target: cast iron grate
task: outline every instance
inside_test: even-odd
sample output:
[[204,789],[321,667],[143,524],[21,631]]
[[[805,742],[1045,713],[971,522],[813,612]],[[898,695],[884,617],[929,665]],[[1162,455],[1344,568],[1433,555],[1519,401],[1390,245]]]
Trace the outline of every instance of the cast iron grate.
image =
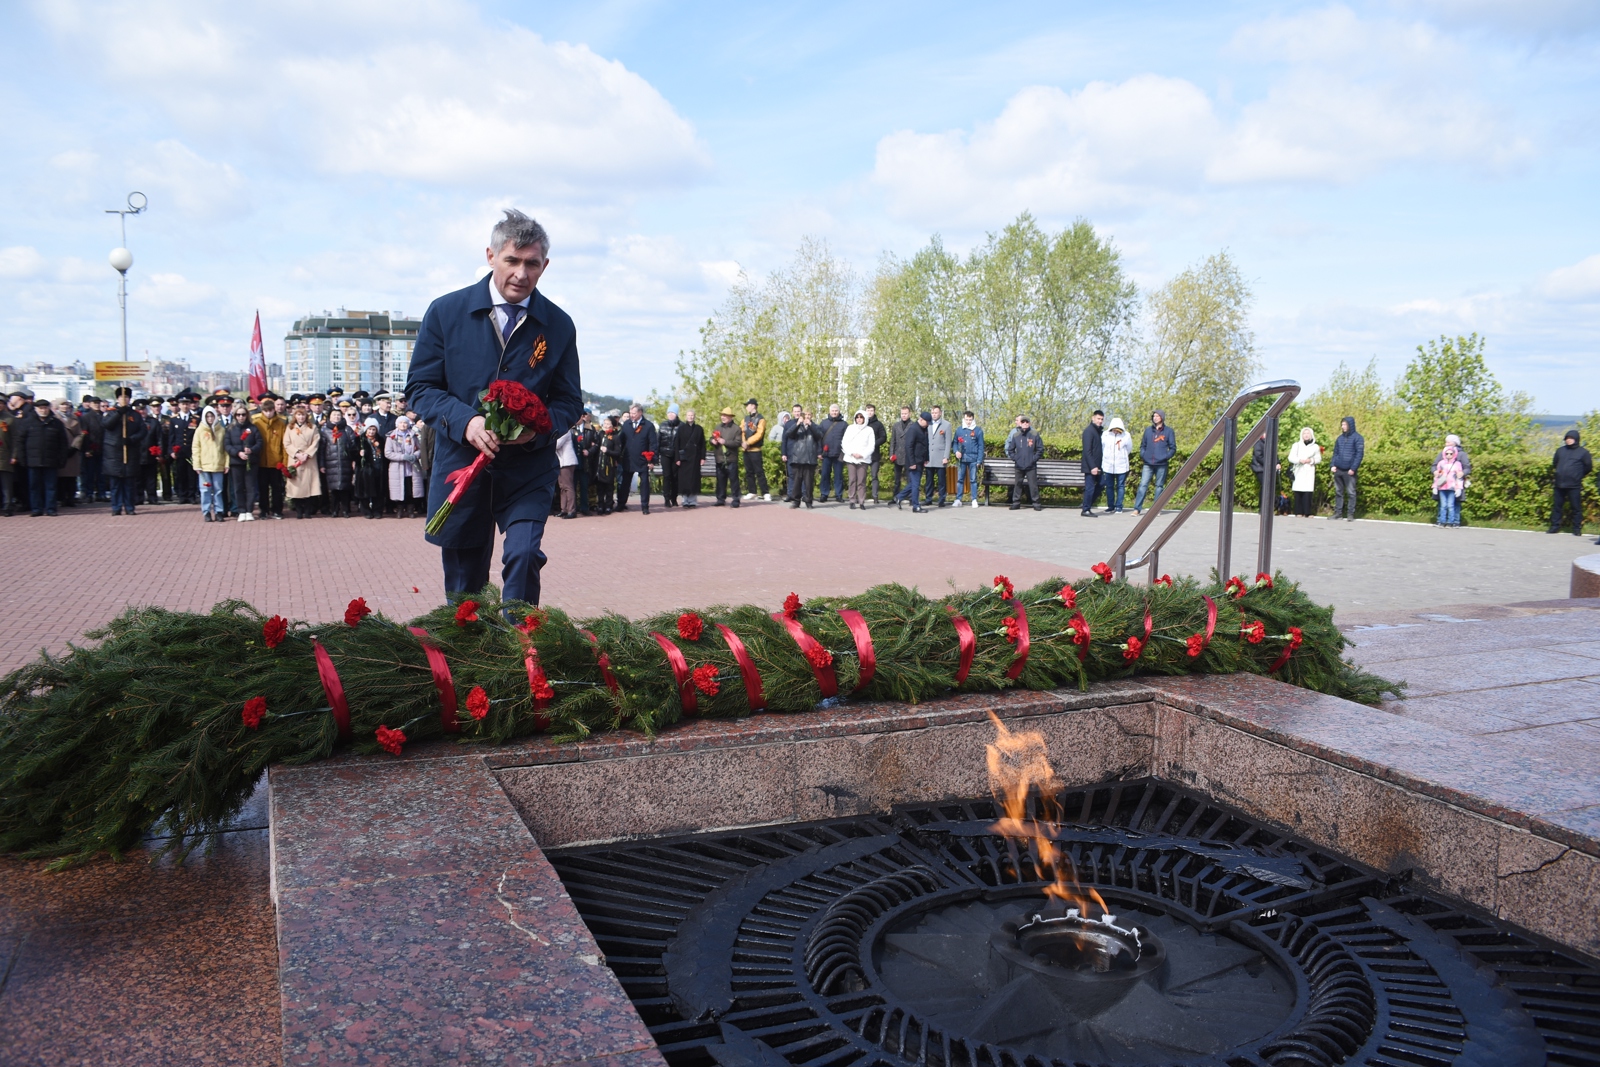
[[1426,897],[1406,884],[1313,848],[1173,784],[1142,778],[1063,793],[1049,834],[1080,885],[1096,889],[1125,926],[1136,924],[1167,953],[1161,968],[1106,1009],[1055,998],[1035,979],[986,966],[996,929],[1050,909],[1041,890],[1056,876],[1031,847],[988,832],[997,812],[989,800],[908,806],[884,815],[563,850],[550,857],[617,976],[673,1067],[1070,1067],[1149,1064],[1239,1067],[1326,1067],[1346,1063],[1391,1067],[1600,1065],[1600,971],[1503,925]]

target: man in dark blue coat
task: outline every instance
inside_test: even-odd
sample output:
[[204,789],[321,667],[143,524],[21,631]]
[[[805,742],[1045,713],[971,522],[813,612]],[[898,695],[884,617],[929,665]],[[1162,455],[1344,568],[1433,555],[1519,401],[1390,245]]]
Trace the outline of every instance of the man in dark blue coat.
[[617,490],[617,511],[625,511],[631,476],[636,473],[639,477],[639,494],[642,514],[649,515],[650,466],[658,447],[658,429],[644,414],[641,406],[635,403],[630,406],[628,415],[622,422],[619,432],[623,445],[623,465]]
[[473,594],[488,584],[496,524],[505,533],[502,562],[505,597],[537,605],[541,596],[539,572],[547,559],[540,546],[557,481],[556,433],[536,434],[528,428],[510,442],[489,431],[477,409],[480,395],[497,379],[517,380],[543,400],[557,433],[577,422],[583,403],[573,320],[535,288],[548,264],[549,239],[542,225],[518,211],[507,209],[505,218],[494,226],[486,253],[491,272],[479,282],[433,301],[422,320],[405,390],[409,405],[436,431],[433,476],[429,480],[428,514],[437,510],[452,490],[446,476],[471,464],[480,452],[495,458],[460,499],[441,532],[427,538],[442,549],[446,594]]

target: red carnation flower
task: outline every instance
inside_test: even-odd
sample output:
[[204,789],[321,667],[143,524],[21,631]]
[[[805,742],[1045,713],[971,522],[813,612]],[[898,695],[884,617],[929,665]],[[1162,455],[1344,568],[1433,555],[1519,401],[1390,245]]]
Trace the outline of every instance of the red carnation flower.
[[373,614],[363,598],[358,597],[350,601],[344,613],[344,622],[351,627],[356,627],[365,616]]
[[527,635],[531,635],[538,630],[544,620],[542,613],[530,613],[525,616],[523,624],[519,629]]
[[415,586],[411,586],[411,590],[414,594],[420,592],[419,587]]
[[1173,577],[1169,574],[1163,574],[1151,584],[1153,585],[1164,585],[1171,589],[1174,585]]
[[792,620],[797,619],[801,606],[801,601],[796,593],[792,592],[785,597],[783,604],[783,614],[788,618]]
[[482,720],[489,712],[489,700],[485,691],[481,686],[474,686],[467,696],[466,706],[470,716],[475,720]]
[[260,724],[267,712],[267,705],[264,697],[257,696],[249,699],[245,704],[242,713],[242,720],[245,726],[253,730],[258,729]]
[[994,591],[1004,599],[1012,599],[1014,596],[1014,589],[1013,584],[1009,578],[1003,575],[996,575],[993,580]]
[[1020,639],[1020,624],[1015,616],[1004,618],[1003,623],[1006,640],[1012,644],[1017,644]]
[[276,647],[287,637],[288,627],[288,621],[279,615],[274,615],[263,624],[262,632],[263,640],[267,648],[271,649]]
[[407,738],[403,731],[399,729],[390,729],[385,725],[380,725],[375,732],[376,739],[381,748],[393,755],[400,755]]
[[1273,579],[1271,575],[1265,572],[1258,572],[1255,578],[1255,584],[1259,587],[1264,587],[1270,590],[1274,588]]
[[1303,642],[1303,631],[1298,627],[1291,626],[1289,629],[1291,650],[1297,649]]
[[1101,579],[1104,583],[1110,583],[1113,579],[1113,570],[1104,562],[1100,562],[1091,567],[1091,571]]
[[160,453],[160,447],[156,445],[153,445],[148,447],[148,453],[152,456],[159,457]]
[[698,641],[703,633],[704,622],[698,615],[692,612],[684,612],[677,618],[677,631],[681,639],[689,641]]
[[1133,662],[1140,658],[1145,643],[1136,636],[1130,636],[1122,647],[1124,661]]
[[1250,590],[1247,585],[1240,577],[1230,577],[1225,584],[1223,591],[1225,595],[1231,595],[1236,599],[1245,595]]
[[540,702],[547,702],[555,697],[555,692],[549,683],[546,675],[542,668],[536,667],[531,686],[534,698]]
[[1081,646],[1087,646],[1091,639],[1091,630],[1086,620],[1081,614],[1076,616],[1070,629],[1073,644]]
[[715,696],[719,691],[720,685],[717,679],[718,671],[716,666],[708,663],[695,667],[691,675],[694,687],[709,696]]
[[1256,620],[1241,628],[1241,635],[1251,644],[1258,644],[1262,642],[1265,636],[1265,626],[1262,621]]
[[1206,640],[1204,635],[1199,632],[1190,636],[1186,641],[1187,654],[1191,657],[1199,657],[1204,650],[1206,645]]
[[461,626],[480,621],[477,612],[478,605],[476,601],[470,600],[465,600],[457,608],[454,618],[456,625]]
[[1064,606],[1070,609],[1076,607],[1076,594],[1074,589],[1069,585],[1064,585],[1058,594]]
[[804,654],[805,658],[813,667],[819,669],[829,665],[834,661],[831,652],[817,644],[807,649]]

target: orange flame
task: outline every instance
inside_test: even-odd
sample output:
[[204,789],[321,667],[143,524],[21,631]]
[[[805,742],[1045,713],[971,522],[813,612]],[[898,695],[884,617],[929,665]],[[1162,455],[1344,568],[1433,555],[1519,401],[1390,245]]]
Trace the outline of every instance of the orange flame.
[[[1041,829],[1041,822],[1060,822],[1055,799],[1063,787],[1050,764],[1045,740],[1040,732],[1012,732],[990,711],[997,733],[994,743],[987,746],[987,763],[992,795],[1004,814],[990,827],[993,832],[1018,842],[1031,844],[1037,858],[1036,865],[1040,875],[1053,874],[1054,880],[1045,890],[1046,895],[1078,909],[1080,915],[1091,918],[1089,904],[1095,904],[1103,916],[1109,909],[1094,888],[1079,885],[1071,857],[1059,852],[1053,840]],[[1037,809],[1031,817],[1028,812],[1030,795],[1037,799]]]

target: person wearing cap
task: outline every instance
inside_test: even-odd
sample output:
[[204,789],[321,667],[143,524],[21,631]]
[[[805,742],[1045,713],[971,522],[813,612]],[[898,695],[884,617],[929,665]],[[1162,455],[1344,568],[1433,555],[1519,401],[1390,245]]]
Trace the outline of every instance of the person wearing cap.
[[691,509],[697,506],[701,482],[701,465],[706,455],[706,440],[704,428],[697,424],[693,409],[686,409],[683,413],[683,424],[679,431],[677,446],[677,472],[676,483],[681,494],[683,506]]
[[743,444],[743,460],[747,490],[743,499],[754,499],[758,497],[770,503],[771,497],[764,468],[763,447],[768,431],[767,422],[760,412],[757,398],[751,397],[745,404],[746,414],[742,424]]
[[904,468],[906,479],[905,487],[896,494],[894,500],[898,510],[909,497],[914,513],[927,513],[918,498],[923,469],[928,461],[928,448],[927,427],[932,419],[931,412],[924,412],[915,420],[909,419],[910,409],[903,407],[899,441],[896,445],[897,463]]
[[372,397],[375,407],[374,416],[378,420],[381,433],[387,441],[389,434],[395,430],[398,416],[393,410],[393,403],[391,395],[386,391],[380,391]]
[[1094,506],[1101,491],[1103,470],[1103,430],[1105,417],[1102,410],[1096,409],[1082,433],[1081,440],[1082,449],[1080,466],[1084,477],[1083,499],[1081,513],[1085,517],[1095,517]]
[[34,416],[19,421],[11,452],[11,462],[14,470],[24,473],[28,483],[30,498],[30,514],[35,517],[57,515],[58,470],[66,461],[69,448],[68,430],[53,410],[48,399],[41,398],[34,401]]
[[[740,455],[745,454],[744,441],[748,439],[743,430],[748,426],[748,419],[743,427],[735,421],[735,413],[731,407],[724,407],[719,414],[719,421],[713,428],[710,439],[715,467],[715,506],[725,506],[731,495],[731,505],[735,508],[740,507]],[[755,494],[745,494],[744,499],[753,499]]]
[[59,506],[75,507],[77,503],[77,486],[81,465],[81,455],[84,438],[82,426],[72,403],[64,398],[55,403],[55,412],[68,434],[68,447],[65,458],[57,473],[56,499]]
[[133,404],[132,389],[122,385],[115,390],[112,409],[103,416],[103,471],[111,483],[111,512],[113,516],[134,514],[149,427],[145,418]]
[[4,408],[0,410],[0,490],[4,495],[5,514],[10,517],[15,514],[26,476],[16,477],[12,461],[12,444],[15,438],[20,414],[28,402],[26,395],[20,391],[13,391],[8,395]]
[[[584,404],[574,321],[537,289],[549,261],[549,235],[536,220],[511,208],[491,230],[486,256],[490,269],[477,283],[435,300],[423,315],[404,389],[412,408],[435,429],[434,477],[430,478],[428,512],[433,515],[451,491],[449,476],[470,466],[481,453],[492,461],[456,503],[442,530],[427,539],[440,547],[447,595],[473,595],[488,585],[497,525],[503,532],[502,566],[503,598],[537,605],[541,594],[540,572],[547,558],[541,547],[559,472],[554,439],[577,420]],[[509,442],[490,431],[477,409],[480,394],[496,379],[515,380],[544,402],[553,432],[525,429]]]
[[1023,415],[1018,418],[1016,432],[1007,439],[1006,451],[1016,467],[1015,479],[1011,488],[1010,510],[1017,510],[1021,507],[1022,491],[1026,488],[1033,510],[1042,511],[1037,478],[1037,464],[1043,453],[1043,443],[1038,433],[1032,429],[1030,416]]
[[102,401],[96,396],[90,395],[83,398],[79,418],[84,434],[81,457],[79,494],[82,500],[90,503],[109,499],[102,476],[103,430]]
[[679,493],[677,477],[678,437],[683,424],[679,417],[679,407],[672,403],[667,410],[667,417],[657,428],[657,460],[660,466],[662,482],[661,491],[664,506],[668,508],[677,506]]
[[[282,520],[286,486],[284,473],[287,463],[283,442],[288,423],[278,408],[279,398],[269,392],[263,399],[260,413],[250,419],[259,437],[260,447],[257,459],[256,480],[260,518]],[[241,513],[247,513],[249,509],[247,504],[241,508]]]

